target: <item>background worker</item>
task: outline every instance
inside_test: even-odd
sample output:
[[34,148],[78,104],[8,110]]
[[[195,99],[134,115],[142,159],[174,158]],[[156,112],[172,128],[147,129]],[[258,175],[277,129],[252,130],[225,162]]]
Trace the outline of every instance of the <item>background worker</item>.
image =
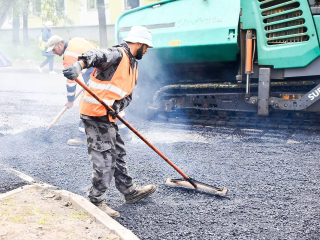
[[[55,55],[51,52],[51,50],[49,51],[47,51],[46,47],[42,52],[42,56],[46,56],[46,60],[45,60],[37,67],[40,73],[43,73],[43,69],[42,69],[45,65],[49,63],[49,74],[56,74],[56,73],[53,69],[54,59]],[[41,37],[44,42],[47,42],[48,40],[51,36],[51,29],[53,24],[51,21],[47,21],[45,24],[45,25],[41,30]]]
[[[61,56],[63,55],[63,65],[65,69],[69,67],[77,61],[79,56],[83,53],[91,49],[96,49],[99,47],[92,42],[84,38],[77,37],[65,42],[60,36],[54,35],[48,39],[47,45],[48,49],[45,51],[49,52],[52,51],[52,53]],[[83,121],[79,120],[78,135],[76,138],[67,140],[67,144],[73,146],[82,145],[86,145],[86,139]],[[76,91],[76,82],[73,80],[67,79],[67,96],[68,102],[64,105],[71,108],[75,99]],[[90,74],[93,72],[94,68],[92,66],[91,68],[83,70],[80,76],[87,85],[90,78]],[[118,126],[124,130],[122,130],[125,141],[129,141],[132,139],[132,135],[126,127],[124,129],[125,124],[121,124],[124,126]],[[122,115],[123,117],[125,113],[123,111]]]
[[119,45],[105,50],[93,49],[86,52],[78,58],[79,61],[63,71],[64,76],[72,80],[78,77],[83,68],[97,67],[96,68],[90,78],[89,84],[89,88],[115,111],[107,111],[104,106],[89,94],[85,92],[81,102],[80,108],[81,118],[83,120],[87,137],[87,143],[89,156],[93,167],[92,180],[91,178],[92,185],[88,193],[89,200],[103,210],[112,217],[119,217],[120,214],[106,205],[105,201],[106,197],[106,190],[110,187],[110,183],[113,177],[115,178],[115,184],[117,189],[124,195],[126,203],[134,203],[151,194],[157,189],[154,185],[138,186],[134,183],[128,172],[125,159],[126,153],[125,146],[118,128],[116,124],[116,114],[128,106],[132,99],[132,92],[138,76],[137,63],[136,59],[140,60],[147,51],[147,47],[153,47],[151,34],[147,28],[139,26],[132,27],[125,41]]

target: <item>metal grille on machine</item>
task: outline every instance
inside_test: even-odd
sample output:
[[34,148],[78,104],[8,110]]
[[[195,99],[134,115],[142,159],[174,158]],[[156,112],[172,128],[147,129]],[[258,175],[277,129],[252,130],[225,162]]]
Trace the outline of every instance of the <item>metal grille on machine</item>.
[[258,0],[260,3],[260,7],[266,32],[267,42],[268,45],[282,44],[286,44],[298,42],[308,41],[309,37],[307,33],[307,29],[305,26],[305,20],[302,15],[304,15],[300,8],[300,3],[296,0]]

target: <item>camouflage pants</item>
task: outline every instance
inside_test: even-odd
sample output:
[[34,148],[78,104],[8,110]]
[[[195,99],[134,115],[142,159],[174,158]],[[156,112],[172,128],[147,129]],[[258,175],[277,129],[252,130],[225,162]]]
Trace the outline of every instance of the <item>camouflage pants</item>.
[[82,119],[83,123],[84,123],[87,140],[88,152],[93,169],[91,181],[92,182],[92,186],[89,191],[88,196],[91,202],[100,202],[106,199],[106,192],[110,185],[112,179],[114,176],[116,188],[124,195],[133,191],[136,187],[128,173],[125,159],[126,153],[125,147],[116,124],[108,122],[101,122]]

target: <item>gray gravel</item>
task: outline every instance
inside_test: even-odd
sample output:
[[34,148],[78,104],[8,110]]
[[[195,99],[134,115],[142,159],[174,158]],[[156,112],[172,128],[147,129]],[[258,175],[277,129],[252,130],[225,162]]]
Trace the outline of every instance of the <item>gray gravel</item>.
[[[318,133],[282,130],[254,131],[243,131],[241,138],[237,129],[237,136],[233,135],[234,129],[190,127],[153,122],[149,123],[130,119],[153,143],[188,174],[192,177],[207,183],[215,184],[229,188],[228,198],[221,198],[194,191],[167,187],[164,183],[167,177],[179,177],[177,173],[137,138],[127,144],[129,169],[138,184],[156,184],[158,189],[152,196],[136,204],[126,205],[122,196],[112,186],[108,194],[108,205],[121,212],[122,216],[118,221],[143,239],[271,239],[317,239],[320,235],[319,225],[320,209],[319,197],[320,191],[319,182]],[[65,143],[72,134],[73,125],[59,125],[47,134],[42,128],[29,130],[22,133],[5,137],[5,144],[1,145],[0,150],[13,149],[1,155],[1,162],[37,179],[84,196],[90,183],[90,166],[85,147],[68,147]]]
[[0,194],[3,193],[16,189],[25,185],[27,184],[29,184],[18,177],[14,174],[5,169],[5,167],[0,165]]
[[[203,182],[227,187],[229,191],[227,199],[191,190],[172,188],[165,185],[166,177],[180,177],[170,166],[136,137],[127,146],[129,169],[137,184],[155,184],[158,190],[149,197],[136,204],[130,205],[124,204],[124,199],[112,184],[107,201],[110,206],[121,213],[120,223],[131,230],[142,239],[319,239],[320,195],[319,132],[296,130],[257,130],[187,126],[172,123],[148,122],[129,116],[129,121],[158,148],[185,172],[192,177]],[[76,107],[69,111],[48,133],[44,127],[35,127],[33,120],[46,124],[61,110],[61,105],[53,103],[53,96],[60,97],[64,95],[43,95],[35,93],[23,98],[34,101],[17,101],[19,94],[5,100],[9,108],[2,109],[1,121],[7,124],[6,130],[0,130],[5,136],[1,136],[0,155],[0,163],[18,170],[39,180],[84,196],[90,184],[91,169],[85,147],[70,147],[65,144],[68,139],[76,135],[78,114]],[[3,96],[10,96],[10,92],[0,92],[0,102],[4,100]],[[8,131],[17,127],[22,131],[12,134]],[[23,110],[27,108],[36,110],[32,111],[32,119],[28,111]],[[50,104],[38,99],[51,99]],[[8,180],[0,178],[2,182]],[[23,122],[26,117],[29,121]]]

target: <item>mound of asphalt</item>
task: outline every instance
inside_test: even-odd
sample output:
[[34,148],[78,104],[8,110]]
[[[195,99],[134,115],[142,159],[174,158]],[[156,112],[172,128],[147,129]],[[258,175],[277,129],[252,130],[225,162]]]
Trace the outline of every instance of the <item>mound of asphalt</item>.
[[[118,221],[142,239],[293,239],[317,239],[320,235],[319,223],[320,215],[320,194],[319,133],[299,130],[248,130],[217,127],[213,128],[142,121],[131,116],[128,120],[159,149],[187,174],[204,183],[227,187],[229,191],[227,199],[195,191],[165,186],[166,177],[175,178],[180,176],[171,167],[139,139],[135,137],[132,141],[127,143],[127,160],[129,171],[138,185],[153,184],[157,185],[157,191],[149,197],[133,205],[124,204],[124,198],[112,185],[107,194],[107,204],[122,214]],[[84,196],[90,184],[91,170],[86,147],[68,147],[65,142],[70,138],[76,136],[76,124],[66,124],[62,121],[48,132],[43,128],[36,128],[18,134],[2,136],[0,163],[7,165],[31,176],[36,179]]]

